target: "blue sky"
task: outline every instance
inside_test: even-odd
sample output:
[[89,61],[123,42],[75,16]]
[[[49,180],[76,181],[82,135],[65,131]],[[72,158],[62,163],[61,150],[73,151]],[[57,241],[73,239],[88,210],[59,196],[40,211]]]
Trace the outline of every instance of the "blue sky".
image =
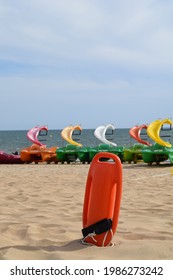
[[51,129],[61,129],[68,125],[75,125],[79,124],[84,128],[93,128],[105,124],[114,124],[115,128],[129,128],[137,124],[149,123],[160,118],[172,118],[173,112],[173,22],[172,12],[173,4],[172,0],[43,0],[30,0],[26,1],[20,0],[0,0],[0,95],[1,99],[0,122],[0,130],[9,129],[29,129],[36,125],[47,125]]

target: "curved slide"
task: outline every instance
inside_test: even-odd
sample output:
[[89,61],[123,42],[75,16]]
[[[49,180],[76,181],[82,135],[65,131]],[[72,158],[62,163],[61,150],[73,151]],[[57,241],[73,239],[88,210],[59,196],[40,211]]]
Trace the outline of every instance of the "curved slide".
[[113,146],[117,146],[117,144],[110,141],[106,139],[106,131],[109,129],[113,130],[116,128],[113,125],[109,124],[107,125],[105,127],[105,125],[97,127],[95,131],[94,132],[95,137],[97,138],[102,142],[106,144],[109,144]]
[[148,126],[144,124],[143,125],[137,126],[137,125],[130,129],[129,133],[132,138],[133,138],[140,143],[146,145],[150,146],[151,144],[149,142],[142,140],[140,135],[141,135],[142,128],[143,129],[147,129]]
[[46,146],[40,142],[37,138],[39,134],[39,132],[43,130],[48,131],[48,128],[46,126],[42,126],[38,127],[40,126],[35,126],[35,127],[29,130],[27,134],[27,136],[28,140],[29,140],[33,143],[39,146]]
[[157,120],[153,122],[148,126],[147,131],[148,136],[154,141],[162,146],[170,148],[171,147],[172,147],[171,143],[164,141],[160,138],[160,131],[162,127],[164,124],[168,124],[172,125],[173,123],[170,119],[165,119],[163,120]]
[[69,143],[73,145],[81,147],[82,145],[82,144],[77,142],[72,139],[73,133],[75,130],[79,130],[81,131],[82,129],[80,125],[75,125],[77,126],[69,126],[64,128],[61,133],[62,138]]
[[58,146],[54,147],[47,148],[46,145],[41,143],[37,138],[39,134],[42,131],[46,131],[47,133],[48,129],[47,126],[35,126],[35,127],[29,130],[27,134],[27,138],[33,143],[30,147],[27,147],[21,150],[20,152],[20,156],[22,161],[28,163],[34,162],[36,163],[45,161],[45,162],[49,163],[53,161],[53,162],[57,163],[58,161],[56,157],[56,153],[57,147]]

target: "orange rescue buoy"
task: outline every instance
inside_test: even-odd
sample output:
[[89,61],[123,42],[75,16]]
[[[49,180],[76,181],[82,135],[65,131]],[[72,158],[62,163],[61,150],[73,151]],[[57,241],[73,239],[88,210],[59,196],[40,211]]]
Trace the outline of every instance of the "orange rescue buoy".
[[87,179],[85,193],[83,211],[83,227],[82,231],[83,235],[82,244],[89,244],[99,246],[109,246],[117,228],[120,209],[121,200],[122,192],[122,164],[118,156],[114,154],[107,152],[101,152],[96,154],[91,163]]

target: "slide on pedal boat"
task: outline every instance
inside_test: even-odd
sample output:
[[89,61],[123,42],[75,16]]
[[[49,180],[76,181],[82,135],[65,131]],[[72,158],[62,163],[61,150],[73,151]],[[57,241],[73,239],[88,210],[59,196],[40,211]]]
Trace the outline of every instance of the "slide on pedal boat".
[[81,147],[78,151],[78,157],[81,163],[90,163],[95,155],[99,152],[105,151],[108,152],[110,148],[111,144],[112,144],[112,147],[118,145],[115,143],[113,143],[110,141],[106,139],[106,134],[108,130],[114,131],[113,130],[115,129],[113,125],[109,124],[111,125],[104,126],[100,126],[95,129],[94,134],[95,137],[102,142],[102,143],[95,147]]
[[94,132],[95,137],[101,141],[102,143],[109,144],[113,146],[117,146],[117,144],[113,142],[109,141],[111,140],[106,139],[106,135],[108,132],[108,130],[114,131],[115,127],[111,124],[107,124],[109,125],[105,125],[97,127]]
[[[106,136],[111,135],[113,135],[113,132],[115,128],[112,124],[107,124],[109,125],[105,125],[97,127],[94,132],[95,137],[101,141],[102,143],[97,146],[90,149],[89,150],[89,158],[91,162],[93,158],[98,152],[109,152],[114,154],[118,156],[121,160],[123,163],[124,153],[124,147],[120,146],[117,146],[117,144],[107,139]],[[110,134],[109,131],[112,131],[112,133]]]
[[74,135],[80,135],[82,129],[80,125],[77,125],[73,126],[68,126],[63,129],[61,133],[61,137],[66,141],[69,143],[66,146],[58,148],[56,151],[56,155],[59,162],[60,161],[61,163],[68,162],[66,163],[74,162],[77,160],[78,156],[78,151],[81,146],[82,148],[82,144],[78,142],[76,142],[73,138]]
[[77,131],[81,132],[82,130],[81,126],[79,125],[75,125],[77,126],[68,126],[63,129],[61,133],[61,137],[70,144],[81,147],[82,145],[82,144],[77,142],[72,139],[74,138],[72,138],[75,131]]
[[24,148],[20,151],[20,156],[22,161],[26,163],[27,163],[36,162],[34,163],[42,162],[41,151],[41,146],[43,150],[47,147],[46,146],[40,142],[37,138],[40,132],[43,130],[47,132],[48,130],[49,129],[45,126],[35,126],[35,127],[30,129],[27,133],[27,137],[29,141],[33,143],[31,146]]
[[[82,231],[83,235],[82,244],[90,244],[98,246],[109,246],[115,233],[117,228],[120,209],[121,200],[122,192],[122,164],[118,156],[111,153],[103,152],[97,154],[94,158],[90,166],[86,183],[85,196],[84,194],[83,217],[83,227]],[[107,158],[107,161],[102,161],[102,158]]]
[[26,163],[36,162],[34,163],[42,162],[44,161],[48,163],[53,162],[57,163],[58,161],[56,155],[56,151],[57,147],[49,147],[49,148],[38,140],[38,136],[41,135],[41,132],[44,131],[47,133],[43,136],[47,136],[48,128],[45,126],[37,126],[28,131],[27,136],[28,140],[30,140],[33,144],[29,147],[27,147],[21,150],[20,153],[21,160]]
[[150,146],[151,144],[149,142],[142,139],[141,138],[141,133],[144,128],[146,130],[148,126],[145,124],[141,125],[137,125],[131,128],[129,132],[130,136],[138,142],[145,145]]
[[137,125],[133,127],[129,130],[129,134],[132,138],[138,142],[139,143],[136,143],[130,147],[124,149],[124,161],[129,163],[133,162],[136,163],[142,161],[143,161],[142,155],[142,151],[144,147],[152,145],[147,141],[146,141],[141,138],[141,134],[142,130],[147,129],[147,125],[143,124],[144,125]]
[[40,126],[35,126],[35,127],[31,129],[27,132],[27,136],[28,140],[32,142],[32,143],[37,145],[39,146],[43,146],[43,145],[38,139],[38,137],[41,131],[45,131],[47,134],[48,128],[47,126],[43,126],[39,127]]
[[148,134],[153,141],[155,141],[155,143],[150,147],[145,147],[142,151],[142,155],[144,163],[145,162],[149,164],[147,165],[152,165],[152,163],[154,163],[158,164],[161,162],[168,160],[170,160],[171,163],[173,163],[173,149],[172,144],[161,139],[160,133],[162,129],[163,131],[164,129],[164,125],[166,124],[170,125],[169,131],[170,130],[171,130],[172,121],[169,119],[165,119],[163,120],[157,120],[153,122],[148,126],[147,131]]
[[163,120],[157,120],[153,122],[148,126],[147,131],[148,136],[155,142],[162,146],[170,148],[171,146],[172,148],[172,144],[168,142],[167,142],[160,138],[160,132],[162,127],[166,124],[172,125],[173,122],[169,119],[165,119]]

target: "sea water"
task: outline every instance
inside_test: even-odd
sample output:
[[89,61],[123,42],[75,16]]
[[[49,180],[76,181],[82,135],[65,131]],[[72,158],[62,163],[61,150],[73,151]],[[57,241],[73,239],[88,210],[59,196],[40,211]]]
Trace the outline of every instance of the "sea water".
[[[33,144],[27,139],[27,130],[13,130],[9,131],[0,131],[0,149],[7,153],[11,153],[16,151],[20,152],[21,149],[28,147]],[[130,137],[129,132],[129,128],[120,128],[113,131],[108,131],[106,138],[112,142],[117,144],[119,146],[125,146],[127,147],[133,145],[136,141]],[[102,142],[96,138],[94,134],[94,129],[83,129],[79,135],[76,130],[73,136],[73,140],[80,143],[84,146],[94,147],[99,145]],[[49,130],[47,135],[38,136],[38,140],[44,144],[48,147],[56,146],[57,147],[62,147],[68,144],[63,138],[62,140],[61,134],[62,130]],[[169,130],[169,131],[162,132],[162,135],[167,136],[163,140],[173,143],[173,131]],[[142,136],[146,141],[152,142],[146,134]]]
[[[27,135],[28,130],[19,130],[11,131],[13,130],[9,131],[0,131],[0,150],[2,150],[7,153],[11,153],[16,151],[20,152],[20,150],[26,147],[28,147],[33,144],[28,140]],[[58,147],[62,147],[68,144],[61,136],[61,134],[62,130],[49,130],[47,134],[48,135],[43,135],[38,137],[39,141],[44,144],[48,147],[56,146]],[[76,131],[75,132],[73,136],[73,140],[80,143],[84,146],[94,147],[95,146],[99,145],[101,142],[94,135],[94,129],[83,129],[80,134]],[[116,129],[116,133],[115,131],[109,133],[106,137],[109,140],[117,144],[118,145],[129,145],[131,141],[128,131],[130,130],[128,129]]]

